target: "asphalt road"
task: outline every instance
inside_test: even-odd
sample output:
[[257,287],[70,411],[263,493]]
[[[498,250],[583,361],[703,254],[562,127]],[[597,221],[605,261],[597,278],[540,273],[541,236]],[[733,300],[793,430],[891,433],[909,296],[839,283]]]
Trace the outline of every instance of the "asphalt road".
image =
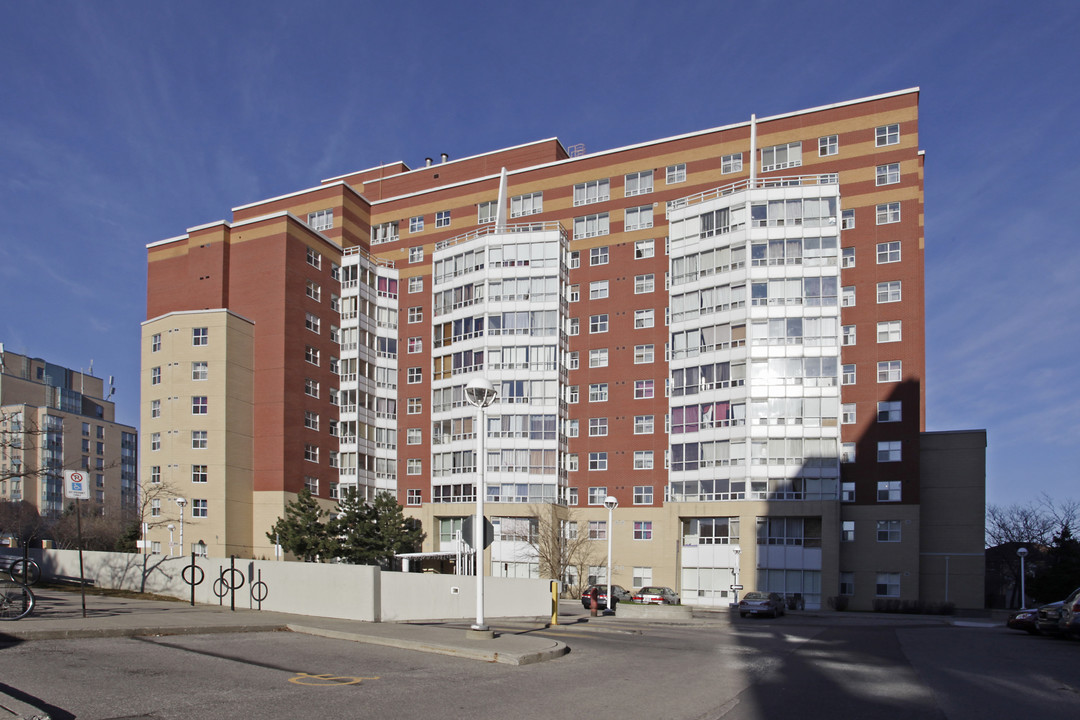
[[[545,663],[515,667],[286,633],[267,633],[25,642],[0,648],[0,688],[44,707],[57,719],[188,718],[458,718],[511,720],[556,717],[603,717],[742,720],[839,718],[1041,718],[1080,718],[1080,642],[1028,636],[998,627],[972,628],[871,619],[794,617],[722,620],[696,626],[660,626],[608,618],[600,622],[531,630],[569,643],[571,654]],[[530,630],[527,625],[502,627],[504,632]]]

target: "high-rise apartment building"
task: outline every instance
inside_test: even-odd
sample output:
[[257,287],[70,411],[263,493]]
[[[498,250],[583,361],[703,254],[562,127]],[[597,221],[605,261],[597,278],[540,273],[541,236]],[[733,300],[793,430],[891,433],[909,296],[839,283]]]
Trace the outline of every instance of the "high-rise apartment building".
[[137,519],[138,491],[137,458],[137,434],[135,428],[115,422],[115,405],[106,394],[103,381],[89,373],[68,369],[47,361],[4,350],[0,342],[0,501],[27,501],[44,515],[59,516],[70,502],[63,499],[63,470],[81,469],[87,472],[90,482],[89,512],[96,515],[119,516],[131,512],[130,520]]
[[[412,170],[401,162],[332,178],[313,188],[234,209],[232,218],[148,246],[148,309],[143,331],[143,483],[174,482],[189,498],[188,537],[213,553],[271,556],[266,530],[305,486],[328,503],[350,486],[368,498],[385,489],[424,524],[430,557],[458,558],[462,520],[472,512],[479,463],[495,539],[482,564],[491,575],[536,576],[540,571],[536,536],[546,516],[562,522],[562,533],[598,541],[566,574],[569,582],[606,581],[606,540],[613,537],[613,581],[624,586],[670,585],[691,603],[727,605],[737,585],[799,596],[809,608],[846,595],[855,608],[880,599],[981,602],[982,506],[982,434],[935,434],[934,453],[924,453],[923,155],[918,142],[918,90],[907,90],[589,154],[568,151],[556,138]],[[463,388],[477,376],[491,380],[499,395],[480,428]],[[919,523],[927,479],[957,512],[936,512],[932,532]],[[620,503],[608,528],[607,495]]]

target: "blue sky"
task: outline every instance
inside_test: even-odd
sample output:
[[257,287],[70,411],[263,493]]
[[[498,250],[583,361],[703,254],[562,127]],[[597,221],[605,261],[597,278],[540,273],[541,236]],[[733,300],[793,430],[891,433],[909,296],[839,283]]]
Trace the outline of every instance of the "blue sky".
[[322,179],[400,159],[414,167],[442,152],[461,157],[552,136],[596,151],[764,116],[919,86],[921,147],[926,151],[926,265],[928,430],[988,428],[988,502],[1023,502],[1040,493],[1076,498],[1080,460],[1080,253],[1070,212],[1080,194],[1080,42],[1080,2],[814,2],[473,2],[104,2],[7,3],[0,35],[0,280],[6,292],[0,335],[7,349],[85,369],[93,358],[96,376],[115,375],[119,420],[138,424],[139,325],[145,312],[146,244],[225,217],[236,206],[315,185]]

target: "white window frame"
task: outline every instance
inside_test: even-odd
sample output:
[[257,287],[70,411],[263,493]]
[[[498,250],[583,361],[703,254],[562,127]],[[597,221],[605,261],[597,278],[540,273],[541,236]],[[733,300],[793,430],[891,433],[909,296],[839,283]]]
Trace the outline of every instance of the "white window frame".
[[876,224],[880,225],[898,223],[901,221],[901,205],[899,201],[896,202],[882,203],[876,205]]
[[849,230],[855,228],[855,209],[845,209],[841,211],[841,230]]
[[841,269],[851,269],[856,267],[855,247],[843,247],[841,250]]
[[901,342],[902,338],[902,321],[898,320],[884,321],[877,323],[877,343],[883,343]]
[[608,265],[610,261],[610,246],[600,246],[590,249],[590,266]]
[[635,309],[634,322],[634,329],[640,329],[651,328],[655,326],[655,311],[653,308]]
[[[635,259],[645,259],[655,257],[655,239],[646,239],[644,240],[635,241],[635,251],[634,255]],[[652,227],[651,221],[649,227]]]
[[879,361],[877,364],[877,383],[884,383],[899,382],[902,378],[902,360],[891,360],[889,361]]
[[653,210],[652,205],[647,205],[631,208],[626,208],[624,212],[624,231],[626,232],[643,229],[648,229],[653,227]]
[[879,401],[877,404],[877,423],[883,423],[901,422],[902,418],[902,401]]
[[498,205],[498,201],[478,202],[477,211],[477,220],[478,224],[494,223],[497,219]]
[[654,434],[655,428],[655,415],[640,415],[634,417],[634,435],[649,435]]
[[877,446],[877,462],[883,463],[902,462],[902,441],[878,441]]
[[855,286],[843,286],[841,289],[841,307],[854,307],[856,304],[856,297]]
[[882,186],[900,183],[900,163],[888,163],[888,164],[876,166],[875,179],[876,186]]
[[902,498],[902,486],[901,481],[892,480],[894,481],[877,481],[877,502],[900,502]]
[[857,404],[855,403],[843,403],[841,406],[841,424],[856,424]]
[[316,211],[308,214],[308,219],[307,224],[315,231],[321,232],[333,228],[333,208]]
[[878,520],[876,523],[876,532],[877,542],[882,543],[898,543],[902,542],[902,521],[898,520]]
[[876,289],[877,304],[883,304],[901,302],[902,298],[902,281],[897,280],[895,281],[886,281],[877,284]]
[[652,470],[654,467],[654,452],[651,450],[634,450],[633,469],[636,470]]
[[852,346],[856,345],[857,338],[856,337],[856,325],[844,325],[842,327],[841,346]]
[[802,166],[802,144],[800,140],[795,142],[780,144],[761,148],[761,172],[767,172],[775,170],[798,167]]
[[438,228],[449,227],[451,224],[451,210],[444,210],[440,211],[437,211],[435,217],[435,227]]
[[900,141],[900,132],[898,123],[875,127],[875,147],[881,147],[898,144]]
[[685,182],[687,178],[687,174],[686,163],[679,163],[667,166],[665,176],[667,185],[679,184]]
[[721,161],[721,174],[727,174],[741,172],[743,168],[743,152],[722,156]]
[[589,367],[592,368],[608,367],[609,359],[609,350],[606,348],[595,348],[589,350]]
[[818,137],[818,156],[821,157],[833,156],[838,154],[838,135],[833,135]]
[[511,204],[510,217],[514,218],[536,214],[543,212],[543,192],[535,192],[516,196],[511,199]]
[[886,264],[900,262],[902,257],[901,252],[901,241],[890,241],[876,244],[876,260],[877,264]]
[[652,193],[654,188],[653,181],[653,170],[648,170],[625,174],[624,179],[624,193],[625,197],[630,197],[645,194]]
[[634,294],[647,294],[655,292],[655,274],[649,273],[635,276]]
[[573,206],[576,207],[606,201],[610,199],[610,178],[604,178],[575,184],[573,188]]
[[410,217],[409,224],[409,233],[418,233],[424,230],[424,215]]
[[597,281],[591,281],[589,290],[590,296],[590,300],[604,299],[609,297],[609,280],[599,280]]
[[411,263],[418,263],[423,262],[424,256],[424,246],[414,246],[409,248],[409,256],[408,261]]
[[640,345],[635,345],[634,352],[634,364],[650,364],[655,362],[655,344],[642,344]]

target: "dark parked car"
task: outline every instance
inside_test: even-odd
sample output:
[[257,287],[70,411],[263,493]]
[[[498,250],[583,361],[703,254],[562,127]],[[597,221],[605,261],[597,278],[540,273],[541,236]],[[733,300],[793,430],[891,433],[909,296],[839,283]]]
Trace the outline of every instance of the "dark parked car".
[[1006,623],[1008,628],[1023,631],[1034,635],[1041,634],[1037,626],[1038,609],[1034,608],[1025,608],[1012,613]]
[[785,603],[783,599],[778,593],[747,592],[738,605],[740,616],[745,617],[749,614],[757,615],[761,614],[776,617],[785,613]]
[[1075,636],[1080,636],[1080,588],[1076,588],[1061,604],[1059,616],[1059,629],[1063,634]]
[[642,588],[633,595],[633,601],[637,603],[679,605],[680,601],[678,594],[668,587],[654,586],[648,586]]
[[1041,606],[1036,610],[1036,628],[1040,633],[1047,634],[1057,634],[1060,632],[1059,625],[1063,601],[1053,603]]
[[[631,594],[621,586],[617,585],[612,585],[612,593],[615,597],[613,608],[621,601],[630,601],[633,599]],[[598,609],[602,610],[607,608],[607,585],[596,585],[598,593],[597,602]],[[581,599],[584,609],[591,609],[591,593],[594,586],[588,586],[582,594]]]

